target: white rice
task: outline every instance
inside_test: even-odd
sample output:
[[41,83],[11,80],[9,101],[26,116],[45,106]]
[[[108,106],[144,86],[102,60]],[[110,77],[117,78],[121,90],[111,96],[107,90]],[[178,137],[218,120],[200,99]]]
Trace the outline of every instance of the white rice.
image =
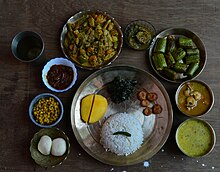
[[[124,112],[125,113],[118,113],[109,117],[104,123],[101,130],[101,137],[100,142],[106,150],[110,151],[118,155],[128,155],[134,152],[138,149],[139,149],[144,139],[143,133],[142,126],[140,122],[134,115],[130,114],[128,114]],[[130,134],[132,135],[129,137],[121,134],[117,135],[113,135],[114,133],[120,131],[131,133]]]
[[108,104],[108,108],[106,113],[104,119],[106,119],[113,114],[115,114],[119,112],[126,112],[133,115],[140,121],[141,125],[145,124],[144,123],[144,121],[145,115],[143,115],[143,111],[140,107],[140,103],[139,100],[137,101],[131,102],[129,105],[129,107],[125,106],[124,108],[121,104],[119,105],[111,102]]

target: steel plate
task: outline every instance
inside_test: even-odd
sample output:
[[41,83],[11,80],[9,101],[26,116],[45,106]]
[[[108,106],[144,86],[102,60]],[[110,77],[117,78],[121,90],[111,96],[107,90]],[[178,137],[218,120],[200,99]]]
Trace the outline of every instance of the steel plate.
[[[73,99],[71,107],[71,123],[74,134],[79,143],[86,152],[96,159],[104,163],[112,165],[120,166],[124,166],[139,163],[150,158],[154,155],[159,151],[166,141],[169,135],[172,125],[173,117],[173,113],[171,103],[168,95],[165,89],[161,83],[154,77],[150,74],[134,67],[128,66],[115,66],[111,67],[107,67],[96,72],[89,76],[81,85],[78,89]],[[130,112],[141,113],[144,117],[142,128],[144,133],[144,142],[141,147],[134,153],[130,155],[126,156],[117,156],[116,154],[106,151],[103,147],[99,142],[100,138],[100,130],[102,125],[105,118],[94,124],[89,125],[85,123],[81,120],[80,111],[80,104],[83,97],[89,94],[93,94],[94,93],[101,94],[107,98],[109,106],[107,111],[105,117],[118,112]],[[137,84],[135,88],[134,92],[130,99],[126,101],[119,104],[114,104],[108,96],[108,93],[105,86],[115,78],[113,77],[120,76],[124,78],[133,79],[137,80]],[[157,115],[144,116],[142,113],[143,110],[137,102],[137,91],[144,88],[150,92],[155,92],[158,94],[158,98],[157,102],[162,106],[163,110],[161,114]]]

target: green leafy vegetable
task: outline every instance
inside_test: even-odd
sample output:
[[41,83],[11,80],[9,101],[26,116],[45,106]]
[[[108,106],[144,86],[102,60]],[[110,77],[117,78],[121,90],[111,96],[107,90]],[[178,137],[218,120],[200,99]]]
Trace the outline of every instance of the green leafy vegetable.
[[137,83],[137,81],[135,80],[126,79],[119,76],[117,77],[115,77],[114,80],[107,85],[107,89],[110,95],[111,100],[115,103],[120,103],[128,99],[129,99],[130,95],[133,93],[134,87]]

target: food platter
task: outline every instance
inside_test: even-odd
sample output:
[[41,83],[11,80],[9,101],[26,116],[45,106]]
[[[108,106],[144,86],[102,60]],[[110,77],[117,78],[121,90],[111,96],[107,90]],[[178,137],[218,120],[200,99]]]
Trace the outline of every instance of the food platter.
[[[74,134],[79,143],[86,152],[94,158],[106,164],[121,166],[131,165],[139,163],[150,158],[154,155],[159,151],[166,141],[169,135],[172,126],[173,116],[172,106],[168,95],[164,87],[155,77],[148,73],[144,71],[131,66],[113,66],[104,68],[94,73],[87,78],[81,85],[78,89],[73,99],[71,107],[71,123]],[[119,156],[115,154],[105,150],[100,143],[100,130],[103,123],[103,119],[96,123],[92,124],[88,124],[83,122],[81,118],[80,111],[80,106],[82,98],[89,94],[102,94],[107,98],[109,105],[108,109],[105,115],[106,116],[110,115],[114,113],[130,111],[128,112],[137,111],[142,113],[142,109],[136,107],[136,91],[142,88],[157,93],[158,97],[158,102],[163,108],[162,114],[154,115],[154,114],[145,117],[142,125],[144,134],[144,141],[141,147],[135,152],[127,156]],[[130,99],[117,105],[112,103],[106,90],[106,85],[114,79],[115,76],[120,76],[125,78],[137,80],[137,85],[135,86],[134,93]]]
[[[149,59],[152,67],[156,74],[162,78],[170,82],[177,83],[181,83],[187,80],[194,79],[199,76],[205,67],[207,59],[207,56],[205,47],[201,39],[193,32],[187,29],[181,28],[170,28],[161,32],[153,39],[152,44],[149,50]],[[195,73],[194,72],[193,76],[178,75],[178,78],[175,80],[173,80],[167,77],[163,72],[156,70],[155,63],[154,65],[153,59],[154,47],[155,49],[156,42],[158,38],[163,38],[167,39],[168,34],[169,35],[173,35],[177,38],[182,37],[187,38],[185,37],[192,39],[192,40],[194,44],[194,48],[196,48],[199,50],[200,58],[199,66]]]

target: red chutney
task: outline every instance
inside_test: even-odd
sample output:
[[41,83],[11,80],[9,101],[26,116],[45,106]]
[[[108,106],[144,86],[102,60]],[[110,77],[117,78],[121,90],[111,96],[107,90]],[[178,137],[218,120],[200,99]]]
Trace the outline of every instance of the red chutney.
[[72,83],[73,79],[73,69],[71,67],[63,65],[53,65],[50,69],[47,74],[47,79],[49,84],[54,88],[58,90],[62,90],[65,89]]

